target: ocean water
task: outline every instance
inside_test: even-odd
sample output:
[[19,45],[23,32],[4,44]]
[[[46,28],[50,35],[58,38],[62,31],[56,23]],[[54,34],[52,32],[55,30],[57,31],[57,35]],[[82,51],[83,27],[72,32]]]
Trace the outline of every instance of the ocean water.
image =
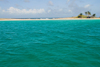
[[32,21],[0,21],[0,67],[100,67],[100,20],[34,20]]

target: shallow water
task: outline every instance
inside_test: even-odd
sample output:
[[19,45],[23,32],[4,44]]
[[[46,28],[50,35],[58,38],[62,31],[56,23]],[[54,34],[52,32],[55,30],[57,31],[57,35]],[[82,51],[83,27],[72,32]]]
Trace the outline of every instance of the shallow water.
[[37,20],[35,21],[0,21],[0,67],[100,67],[100,20]]

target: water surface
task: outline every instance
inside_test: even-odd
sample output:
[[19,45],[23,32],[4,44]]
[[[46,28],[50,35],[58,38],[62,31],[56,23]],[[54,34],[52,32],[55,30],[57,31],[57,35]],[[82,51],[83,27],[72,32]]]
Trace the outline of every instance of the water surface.
[[100,20],[35,20],[33,21],[0,21],[0,67],[100,67]]

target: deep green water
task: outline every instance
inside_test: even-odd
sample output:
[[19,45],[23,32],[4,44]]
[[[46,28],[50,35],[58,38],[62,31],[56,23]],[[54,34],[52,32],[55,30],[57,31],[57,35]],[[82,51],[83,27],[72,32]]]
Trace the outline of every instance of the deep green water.
[[0,67],[100,67],[100,20],[38,20],[36,21],[0,21]]

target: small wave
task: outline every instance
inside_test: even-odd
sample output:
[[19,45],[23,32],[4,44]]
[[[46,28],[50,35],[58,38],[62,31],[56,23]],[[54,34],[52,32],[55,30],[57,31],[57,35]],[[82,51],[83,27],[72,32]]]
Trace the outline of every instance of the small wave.
[[6,40],[12,40],[12,38],[6,38]]
[[6,32],[6,34],[14,34],[16,32]]

